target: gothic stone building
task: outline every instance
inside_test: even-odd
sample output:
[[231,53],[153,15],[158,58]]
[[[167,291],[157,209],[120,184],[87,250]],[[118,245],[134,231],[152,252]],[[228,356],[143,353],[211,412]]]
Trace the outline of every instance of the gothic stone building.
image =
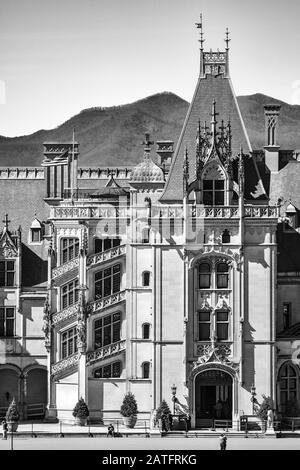
[[[171,386],[176,385],[176,413],[190,413],[192,427],[208,426],[215,415],[231,420],[233,427],[238,428],[241,414],[252,415],[251,392],[255,386],[258,403],[264,394],[273,398],[278,413],[285,414],[288,405],[300,399],[299,367],[297,357],[297,343],[300,333],[300,257],[299,250],[300,166],[297,151],[281,150],[276,138],[280,106],[272,104],[265,107],[265,147],[258,151],[251,147],[230,79],[228,36],[225,51],[204,51],[201,31],[200,73],[194,94],[176,148],[171,141],[156,141],[156,156],[148,133],[144,139],[144,154],[136,167],[105,168],[78,168],[79,146],[78,142],[44,143],[44,158],[40,168],[0,168],[0,197],[3,216],[7,211],[0,243],[0,340],[2,349],[0,369],[0,411],[5,409],[12,396],[16,397],[24,419],[45,413],[47,419],[71,420],[73,407],[80,396],[88,403],[92,419],[106,421],[120,416],[120,405],[127,390],[133,392],[138,403],[139,419],[147,421],[164,398],[173,409]],[[220,400],[223,404],[221,413],[215,406]]]

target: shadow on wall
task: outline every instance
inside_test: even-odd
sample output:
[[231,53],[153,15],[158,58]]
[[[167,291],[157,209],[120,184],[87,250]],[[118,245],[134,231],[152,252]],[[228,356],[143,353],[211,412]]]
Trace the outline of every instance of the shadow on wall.
[[47,281],[47,261],[42,259],[35,253],[26,246],[27,245],[22,244],[22,282],[23,286],[28,286],[26,287],[32,286],[43,283],[43,282]]

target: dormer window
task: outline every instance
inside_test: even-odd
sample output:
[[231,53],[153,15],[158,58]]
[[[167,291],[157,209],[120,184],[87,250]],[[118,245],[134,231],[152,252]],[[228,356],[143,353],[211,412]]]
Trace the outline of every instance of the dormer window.
[[30,229],[30,243],[41,243],[42,241],[42,225],[40,221],[36,218],[35,218],[32,223]]
[[204,180],[203,183],[203,204],[206,205],[214,206],[219,205],[224,205],[225,199],[225,189],[224,185],[225,181],[223,180]]

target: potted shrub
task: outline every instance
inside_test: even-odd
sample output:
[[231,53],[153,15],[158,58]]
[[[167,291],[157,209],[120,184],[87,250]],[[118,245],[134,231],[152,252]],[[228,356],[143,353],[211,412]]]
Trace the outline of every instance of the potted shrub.
[[18,424],[20,417],[18,409],[15,398],[14,397],[12,401],[10,404],[6,414],[6,419],[8,426],[8,431],[11,432],[16,432],[18,427]]
[[137,411],[138,413],[137,403],[134,395],[130,392],[128,392],[124,397],[120,412],[123,417],[123,421],[125,426],[131,428],[135,426],[137,419]]
[[78,425],[82,426],[86,425],[87,419],[89,415],[89,411],[88,407],[83,398],[80,398],[73,410],[73,415],[75,418],[75,424]]

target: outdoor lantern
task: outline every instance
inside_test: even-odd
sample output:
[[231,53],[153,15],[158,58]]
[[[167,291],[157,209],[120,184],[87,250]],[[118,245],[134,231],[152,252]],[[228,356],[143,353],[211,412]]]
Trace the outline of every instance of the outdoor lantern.
[[172,395],[175,396],[176,395],[177,387],[173,384],[172,388],[171,386]]

